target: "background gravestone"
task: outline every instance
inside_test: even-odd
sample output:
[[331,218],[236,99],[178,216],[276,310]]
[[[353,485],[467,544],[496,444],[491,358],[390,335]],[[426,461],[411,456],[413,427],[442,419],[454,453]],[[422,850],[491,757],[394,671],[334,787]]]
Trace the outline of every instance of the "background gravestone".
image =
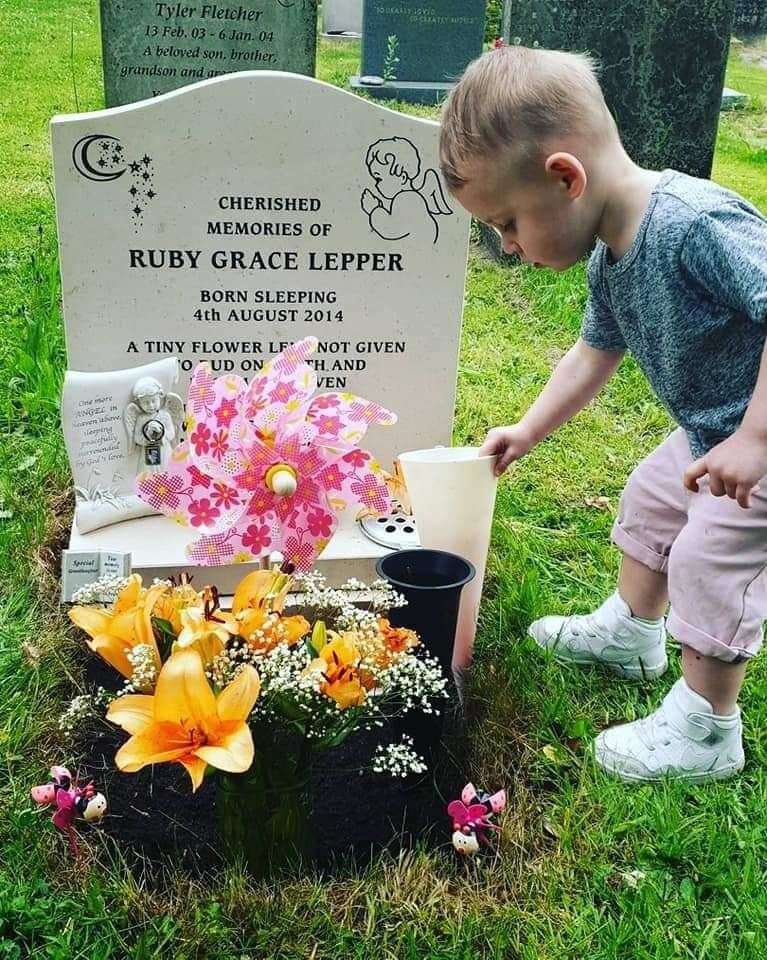
[[361,36],[362,26],[362,14],[363,0],[323,0],[322,5],[323,31],[324,35],[337,36],[357,37]]
[[157,2],[153,0],[101,0],[101,22],[106,106],[115,106],[138,101],[208,78],[244,70],[268,69],[313,75],[315,67],[317,16],[317,0],[247,0],[212,2]]
[[767,0],[736,0],[735,9],[734,28],[736,32],[748,35],[767,31]]
[[[409,3],[404,0],[364,0],[362,53],[360,76],[352,78],[352,86],[364,90],[374,97],[424,103],[435,103],[444,98],[452,85],[470,61],[481,54],[484,33],[485,0],[433,0],[429,4]],[[368,77],[379,78],[378,84],[363,83]]]
[[615,117],[627,152],[638,164],[655,169],[670,167],[698,177],[709,177],[711,170],[735,0],[507,0],[504,21],[507,42],[556,49],[591,52],[601,63],[600,81],[608,104]]

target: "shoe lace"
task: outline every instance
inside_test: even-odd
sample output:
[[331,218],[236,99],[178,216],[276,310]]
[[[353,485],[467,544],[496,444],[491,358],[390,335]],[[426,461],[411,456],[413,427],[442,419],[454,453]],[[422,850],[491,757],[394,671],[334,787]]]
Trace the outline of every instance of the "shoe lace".
[[579,637],[585,634],[595,634],[601,637],[602,633],[598,627],[595,615],[591,613],[572,618],[568,626],[570,634],[575,637]]
[[654,751],[659,743],[668,747],[672,742],[673,735],[672,729],[660,708],[644,718],[636,722],[635,729],[636,735],[650,753]]

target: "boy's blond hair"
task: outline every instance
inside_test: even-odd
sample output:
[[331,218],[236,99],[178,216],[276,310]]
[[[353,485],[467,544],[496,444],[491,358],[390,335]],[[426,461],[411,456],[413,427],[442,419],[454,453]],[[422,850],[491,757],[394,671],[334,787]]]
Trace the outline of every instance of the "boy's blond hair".
[[502,151],[507,153],[515,171],[522,177],[543,157],[545,149],[559,139],[576,135],[597,146],[618,135],[615,123],[607,107],[597,78],[596,63],[589,55],[531,48],[514,45],[491,50],[470,64],[450,94],[443,108],[440,141],[440,163],[446,183],[451,190],[460,189],[467,182],[463,173],[467,161],[491,156]]

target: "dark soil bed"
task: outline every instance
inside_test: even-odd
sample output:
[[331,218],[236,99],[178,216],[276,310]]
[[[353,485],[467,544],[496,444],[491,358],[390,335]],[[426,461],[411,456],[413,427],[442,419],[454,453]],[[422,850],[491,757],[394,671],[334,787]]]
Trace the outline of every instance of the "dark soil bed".
[[[391,741],[391,731],[377,730],[354,735],[342,746],[320,754],[312,773],[312,822],[317,866],[335,874],[366,863],[386,846],[394,851],[418,842],[434,848],[450,845],[450,824],[445,812],[446,803],[458,796],[465,780],[454,750],[461,741],[455,710],[435,755],[433,769],[428,775],[395,780],[385,775],[355,772],[362,766],[369,766],[376,744]],[[122,774],[114,767],[114,754],[128,735],[104,722],[87,732],[79,752],[82,758],[80,776],[92,777],[107,798],[110,812],[98,829],[111,838],[124,860],[146,880],[159,882],[167,868],[180,869],[194,876],[204,875],[222,866],[217,836],[215,781],[208,777],[194,795],[187,772],[178,764],[163,764],[132,774]],[[91,657],[86,665],[89,684],[115,688],[115,677],[108,666]]]

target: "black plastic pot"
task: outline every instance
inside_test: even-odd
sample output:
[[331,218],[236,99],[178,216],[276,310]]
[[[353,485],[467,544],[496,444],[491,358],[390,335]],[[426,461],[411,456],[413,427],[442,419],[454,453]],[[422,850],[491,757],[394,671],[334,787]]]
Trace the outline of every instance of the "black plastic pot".
[[460,704],[452,670],[452,659],[461,593],[464,586],[475,577],[475,569],[468,560],[449,552],[427,549],[414,549],[395,552],[379,560],[376,565],[378,575],[389,582],[408,601],[406,606],[392,609],[390,613],[390,623],[416,630],[429,654],[437,659],[448,682],[447,691],[449,699],[438,704],[439,714],[408,713],[395,719],[394,732],[411,736],[416,750],[425,758],[430,770],[426,777],[434,775],[435,762],[441,755],[441,746],[446,714],[460,715]]
[[408,601],[406,606],[391,610],[390,620],[393,625],[407,627],[416,631],[431,655],[437,658],[447,676],[451,676],[451,668],[461,591],[475,577],[475,568],[467,559],[448,552],[428,549],[399,550],[378,560],[376,570],[379,576],[387,581]]

